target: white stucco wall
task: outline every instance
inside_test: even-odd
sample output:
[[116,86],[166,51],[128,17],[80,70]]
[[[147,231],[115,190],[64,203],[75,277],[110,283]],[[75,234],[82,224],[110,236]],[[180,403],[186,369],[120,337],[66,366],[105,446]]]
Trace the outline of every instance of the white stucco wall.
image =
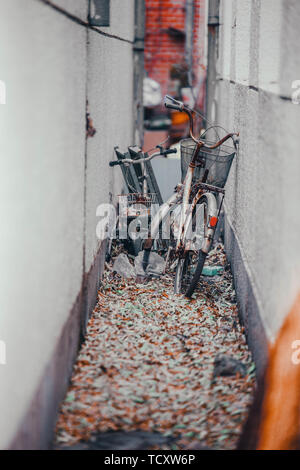
[[[119,174],[108,169],[108,162],[113,156],[113,145],[119,144],[132,144],[132,45],[112,38],[106,38],[75,23],[58,12],[36,0],[0,0],[0,80],[5,82],[7,90],[6,105],[0,105],[0,156],[1,160],[0,187],[1,226],[0,245],[0,340],[6,344],[6,365],[0,365],[0,448],[6,448],[14,437],[38,386],[71,309],[81,288],[84,272],[88,272],[99,244],[96,238],[96,206],[109,200],[109,193],[113,187],[116,191],[122,182]],[[112,25],[102,30],[133,40],[134,2],[121,0],[112,2]],[[87,1],[59,0],[53,2],[82,19],[87,20]],[[86,160],[85,117],[87,96],[90,104],[89,110],[97,132],[94,138],[88,139]]]
[[[236,81],[243,84],[248,85],[249,83],[249,70],[250,62],[249,64],[250,44],[250,34],[251,12],[252,0],[243,0],[241,1],[237,1],[236,5],[235,20],[234,24],[232,26],[236,28],[235,45],[235,59]],[[229,10],[231,9],[229,6]]]
[[281,64],[281,42],[284,31],[282,29],[282,17],[284,5],[288,3],[281,0],[262,0],[260,7],[260,23],[259,36],[260,40],[259,47],[259,88],[278,94],[280,88],[279,79]]
[[[88,94],[89,110],[93,120],[93,124],[97,131],[94,137],[88,140],[87,153],[87,159],[86,230],[86,249],[85,268],[87,273],[101,242],[97,239],[95,227],[100,218],[96,216],[96,209],[99,203],[109,201],[109,195],[119,194],[122,183],[122,174],[119,168],[109,168],[109,160],[115,160],[114,147],[118,145],[122,151],[133,143],[133,120],[132,116],[133,104],[133,86],[129,88],[128,83],[133,84],[133,62],[132,45],[128,43],[101,37],[96,33],[90,30],[89,35],[88,70]],[[132,39],[132,35],[128,38]]]
[[[239,72],[231,66],[230,78],[228,74],[228,67],[220,59],[217,91],[217,120],[228,129],[240,132],[240,153],[233,166],[227,186],[226,209],[228,219],[234,230],[258,303],[261,317],[269,339],[273,340],[300,287],[300,248],[299,244],[300,216],[298,205],[300,198],[300,146],[299,141],[300,107],[291,103],[291,81],[300,78],[299,59],[299,55],[295,47],[300,16],[300,3],[295,1],[266,0],[250,2],[250,22],[245,26],[245,18],[249,16],[249,1],[239,0],[233,9],[223,0],[220,21],[220,58],[235,57],[235,66],[238,62],[236,54],[250,45],[249,52],[242,60],[244,70],[249,67],[248,80],[239,79]],[[243,45],[237,43],[239,36],[237,32],[240,26],[248,33]],[[231,52],[228,48],[229,22],[237,27],[232,29]]]

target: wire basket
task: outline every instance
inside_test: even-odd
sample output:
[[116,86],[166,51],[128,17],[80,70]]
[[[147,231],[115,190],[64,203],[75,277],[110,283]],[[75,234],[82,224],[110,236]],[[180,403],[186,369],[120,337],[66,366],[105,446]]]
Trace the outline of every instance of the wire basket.
[[152,204],[156,204],[158,203],[158,199],[156,194],[155,193],[151,193],[146,195],[143,195],[139,193],[132,193],[125,195],[127,198],[128,205],[136,204],[140,204],[146,207],[150,207]]
[[[225,186],[236,151],[235,146],[226,145],[222,145],[218,148],[213,150],[207,149],[202,149],[197,157],[196,166],[193,176],[193,183],[198,182],[203,182],[203,178],[206,177],[205,183],[222,188]],[[196,143],[191,139],[185,139],[181,141],[181,166],[182,182],[184,181],[189,165],[196,149]],[[210,146],[214,144],[214,142],[205,141],[205,144]]]
[[121,212],[126,214],[129,217],[137,217],[145,215],[150,215],[151,211],[151,206],[155,204],[159,204],[157,195],[156,193],[152,193],[145,195],[138,193],[131,193],[127,194],[118,196],[119,200],[119,207],[121,208]]

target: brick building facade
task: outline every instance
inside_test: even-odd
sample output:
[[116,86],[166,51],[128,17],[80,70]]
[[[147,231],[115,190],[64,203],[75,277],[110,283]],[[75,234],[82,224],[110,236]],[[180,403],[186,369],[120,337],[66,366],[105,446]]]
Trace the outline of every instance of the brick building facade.
[[[161,84],[162,94],[169,93],[175,95],[178,87],[178,75],[184,75],[183,71],[187,69],[185,57],[186,27],[186,0],[146,0],[146,25],[145,48],[145,68],[148,76]],[[203,95],[206,65],[205,60],[206,18],[206,0],[194,0],[193,31],[193,68],[192,66],[193,85],[196,90],[198,98],[198,104],[202,105],[204,97]],[[181,81],[181,86],[184,85],[185,79],[184,76]]]

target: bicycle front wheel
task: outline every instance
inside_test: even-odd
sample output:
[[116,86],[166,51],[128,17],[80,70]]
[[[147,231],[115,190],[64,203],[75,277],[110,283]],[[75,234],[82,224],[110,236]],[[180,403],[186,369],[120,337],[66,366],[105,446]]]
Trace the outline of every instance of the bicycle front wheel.
[[191,281],[185,293],[186,298],[191,298],[198,284],[205,262],[207,256],[208,255],[200,250],[199,255],[197,266]]
[[183,257],[179,258],[177,265],[174,284],[174,292],[178,294],[182,293],[189,297],[192,295],[196,287],[202,271],[206,256],[201,250],[207,229],[207,217],[208,212],[207,207],[207,202],[205,198],[203,198],[196,204],[186,230],[183,242],[184,253]]
[[189,268],[190,262],[188,258],[187,257],[185,258],[180,258],[178,261],[176,269],[174,284],[174,293],[177,294],[184,293],[182,292],[184,289],[185,285],[185,281]]

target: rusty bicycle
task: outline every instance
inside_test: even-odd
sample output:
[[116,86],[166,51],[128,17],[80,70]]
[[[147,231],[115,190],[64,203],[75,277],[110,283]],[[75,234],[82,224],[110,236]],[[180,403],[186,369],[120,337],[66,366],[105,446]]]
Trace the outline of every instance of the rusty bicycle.
[[[118,196],[118,210],[119,214],[116,220],[115,227],[120,227],[125,222],[126,227],[120,228],[119,235],[122,230],[126,237],[128,249],[132,254],[137,255],[142,248],[143,233],[148,234],[148,224],[158,207],[164,203],[151,165],[151,160],[160,157],[166,157],[171,154],[177,153],[177,149],[164,148],[165,141],[154,148],[147,152],[143,152],[139,147],[135,146],[129,147],[127,153],[121,153],[116,146],[115,151],[117,159],[108,163],[112,167],[120,165],[127,188],[129,192]],[[157,243],[159,250],[166,250],[166,243],[159,240]],[[108,252],[111,252],[111,247],[112,239],[109,239]],[[132,227],[132,233],[129,233],[129,227]]]
[[[182,182],[176,186],[175,192],[167,202],[162,204],[151,223],[148,239],[144,243],[143,267],[146,272],[150,254],[153,247],[153,243],[158,237],[161,224],[171,227],[170,234],[171,241],[167,256],[167,261],[171,260],[173,265],[175,258],[176,268],[174,287],[175,293],[183,293],[187,297],[191,297],[195,291],[203,269],[206,258],[210,250],[218,222],[225,194],[224,187],[226,183],[233,160],[236,154],[239,134],[229,133],[216,142],[208,141],[204,134],[198,138],[194,135],[194,124],[195,112],[181,102],[167,95],[164,102],[166,108],[186,113],[189,119],[190,127],[189,133],[190,137],[180,142],[181,158]],[[230,138],[232,145],[224,145]],[[163,223],[168,218],[168,223]]]

